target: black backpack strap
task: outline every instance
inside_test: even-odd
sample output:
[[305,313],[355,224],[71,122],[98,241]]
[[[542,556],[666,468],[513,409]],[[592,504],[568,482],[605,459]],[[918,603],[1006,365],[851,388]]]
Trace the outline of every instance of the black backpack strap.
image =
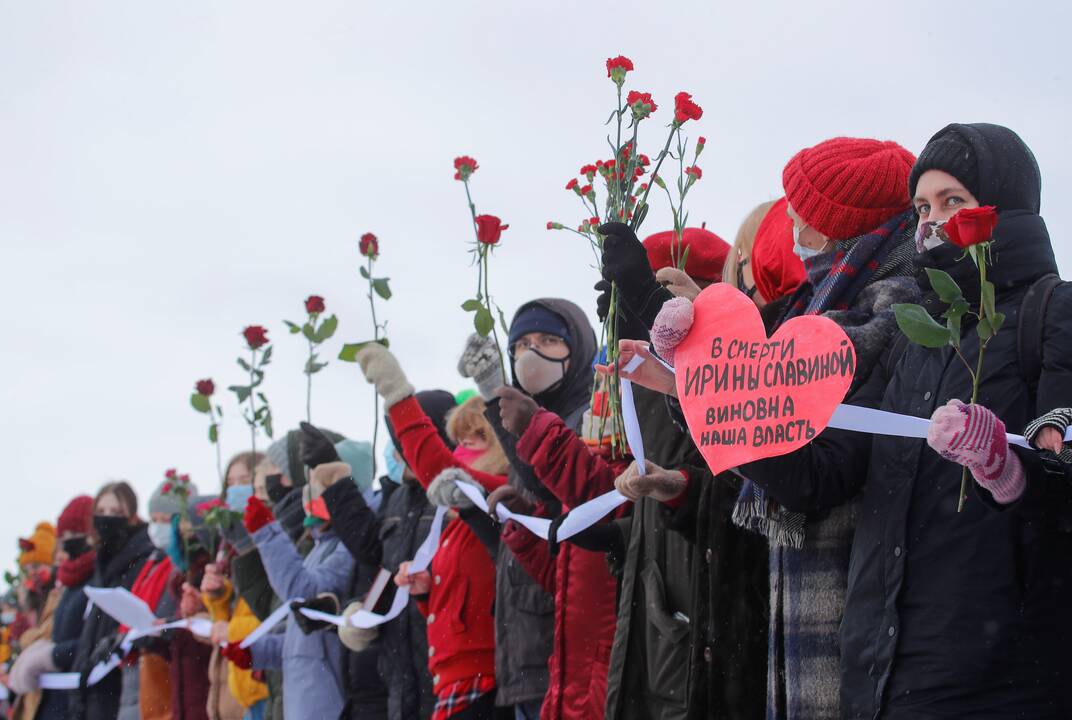
[[1035,281],[1024,296],[1020,308],[1018,322],[1018,345],[1019,363],[1022,376],[1028,384],[1032,398],[1037,397],[1037,390],[1042,368],[1042,351],[1048,303],[1055,288],[1063,282],[1057,274],[1047,274]]

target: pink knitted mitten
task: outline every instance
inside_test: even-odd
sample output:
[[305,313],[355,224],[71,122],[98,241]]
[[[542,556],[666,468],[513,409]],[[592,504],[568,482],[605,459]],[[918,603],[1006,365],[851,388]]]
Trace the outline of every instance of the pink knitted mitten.
[[1008,504],[1019,498],[1024,491],[1026,480],[1022,464],[1017,456],[1010,452],[1004,424],[987,408],[976,404],[966,405],[955,398],[934,412],[928,434],[928,444],[943,457],[968,468],[979,485],[987,489],[999,503]]
[[674,361],[674,351],[677,346],[687,335],[693,323],[694,315],[692,302],[685,297],[676,297],[665,302],[656,317],[651,332],[652,343],[659,356],[672,365]]

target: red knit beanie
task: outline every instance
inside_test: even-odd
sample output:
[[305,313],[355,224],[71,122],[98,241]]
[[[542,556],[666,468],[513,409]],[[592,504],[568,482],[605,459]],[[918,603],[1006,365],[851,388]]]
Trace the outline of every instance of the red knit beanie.
[[909,207],[908,181],[915,158],[910,152],[895,142],[856,138],[838,137],[800,151],[786,165],[783,172],[783,185],[788,202],[805,223],[833,240],[849,239],[873,230]]
[[[701,228],[684,228],[682,235],[682,248],[676,248],[674,252],[683,252],[687,247],[688,253],[684,270],[691,278],[708,282],[717,282],[721,280],[723,266],[730,250],[730,246],[716,234]],[[671,248],[674,237],[674,231],[666,231],[651,235],[643,241],[653,271],[672,266],[671,255]]]
[[793,251],[793,223],[787,214],[788,201],[783,197],[770,208],[759,225],[754,241],[751,257],[752,274],[757,290],[768,303],[779,299],[793,292],[805,278],[805,270],[802,262]]
[[65,531],[79,534],[88,534],[92,528],[93,499],[85,495],[77,497],[70,501],[61,514],[57,523],[57,536],[62,536]]

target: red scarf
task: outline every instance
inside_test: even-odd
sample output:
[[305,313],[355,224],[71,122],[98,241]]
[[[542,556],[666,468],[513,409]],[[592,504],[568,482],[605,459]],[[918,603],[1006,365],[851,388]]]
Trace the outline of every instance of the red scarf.
[[[151,558],[143,565],[131,589],[131,593],[144,601],[154,613],[165,590],[173,568],[172,560],[165,554],[161,559],[155,561]],[[127,628],[121,626],[121,632],[125,632]]]
[[96,557],[95,551],[88,551],[75,558],[67,560],[60,564],[57,571],[57,579],[61,585],[68,588],[80,586],[88,581],[94,570]]

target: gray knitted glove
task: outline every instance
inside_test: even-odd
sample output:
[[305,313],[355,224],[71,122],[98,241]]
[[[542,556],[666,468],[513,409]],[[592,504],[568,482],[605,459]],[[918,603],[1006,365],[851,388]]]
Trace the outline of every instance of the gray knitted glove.
[[20,653],[9,675],[9,681],[11,689],[18,694],[22,695],[39,689],[39,678],[42,673],[50,673],[58,671],[52,659],[54,643],[48,640],[40,639]]
[[441,507],[466,508],[473,507],[473,502],[458,488],[456,481],[460,480],[479,487],[478,483],[465,471],[455,466],[444,470],[432,481],[426,491],[427,500],[434,505]]
[[[348,622],[339,628],[338,633],[340,640],[345,647],[354,652],[360,652],[366,649],[378,636],[378,628],[356,628]],[[344,610],[343,615],[347,620],[361,608],[362,602],[353,602]]]
[[500,358],[494,340],[491,336],[483,337],[475,333],[470,335],[458,363],[458,371],[463,377],[470,378],[474,380],[483,399],[489,401],[495,398],[495,390],[503,384],[503,375]]
[[377,343],[370,343],[357,354],[356,358],[368,382],[376,387],[377,392],[383,397],[386,409],[390,409],[394,405],[415,393],[414,387],[410,384],[397,361],[388,349]]

